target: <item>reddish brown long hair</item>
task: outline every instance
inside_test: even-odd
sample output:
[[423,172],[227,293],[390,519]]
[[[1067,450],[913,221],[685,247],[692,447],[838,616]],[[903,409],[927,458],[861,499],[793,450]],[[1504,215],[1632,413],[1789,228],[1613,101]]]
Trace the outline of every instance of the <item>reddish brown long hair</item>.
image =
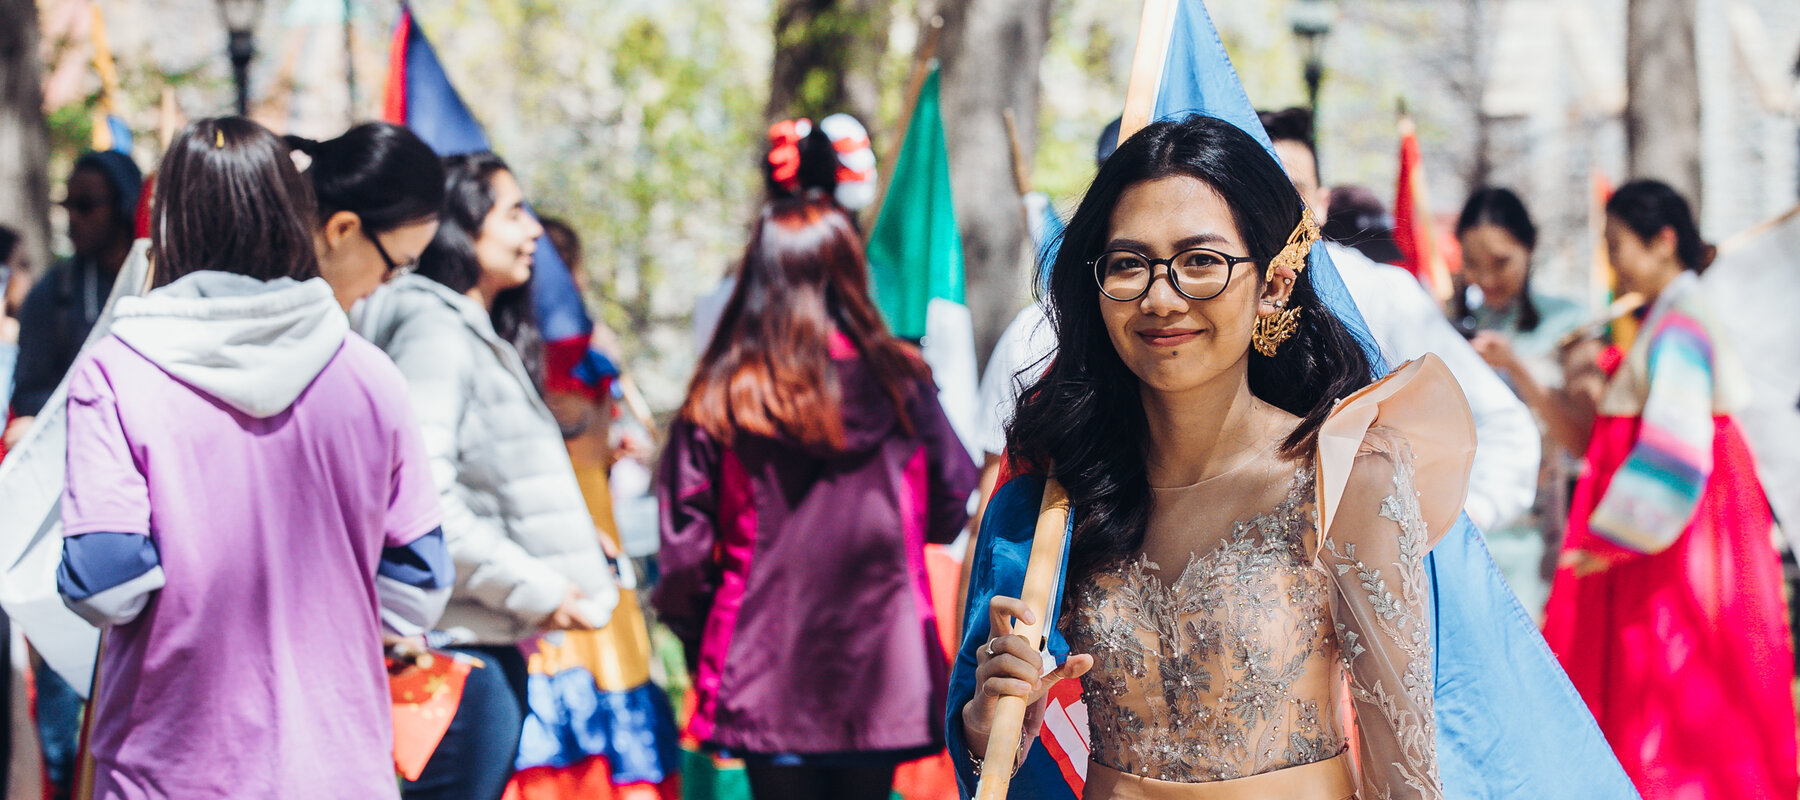
[[841,449],[845,440],[840,387],[829,352],[833,331],[841,332],[851,341],[890,399],[906,431],[913,432],[906,405],[911,386],[928,375],[927,368],[907,345],[890,335],[870,299],[867,268],[861,239],[848,215],[825,194],[811,190],[802,196],[776,199],[764,204],[746,250],[738,281],[690,387],[681,415],[719,440],[731,445],[739,432],[771,438],[785,438],[813,448]]

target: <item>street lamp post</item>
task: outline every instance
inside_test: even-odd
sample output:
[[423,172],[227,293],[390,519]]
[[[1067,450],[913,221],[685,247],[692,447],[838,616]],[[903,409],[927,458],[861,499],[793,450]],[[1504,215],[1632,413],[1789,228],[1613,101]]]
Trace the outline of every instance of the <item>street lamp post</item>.
[[232,64],[237,100],[237,113],[241,116],[247,116],[249,111],[249,65],[255,54],[254,30],[263,5],[262,0],[219,0],[220,9],[229,37],[227,50]]
[[1303,70],[1308,93],[1308,107],[1316,120],[1318,108],[1318,96],[1324,73],[1322,54],[1324,38],[1330,33],[1335,12],[1331,0],[1295,0],[1290,7],[1290,21],[1293,34],[1301,41],[1304,55]]

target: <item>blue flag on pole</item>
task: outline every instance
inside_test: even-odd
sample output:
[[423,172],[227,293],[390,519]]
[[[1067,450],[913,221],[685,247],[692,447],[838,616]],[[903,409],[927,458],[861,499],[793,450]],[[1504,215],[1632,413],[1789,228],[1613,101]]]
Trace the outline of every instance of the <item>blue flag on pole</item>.
[[[1624,800],[1638,796],[1589,713],[1530,618],[1506,586],[1476,529],[1465,515],[1425,559],[1434,619],[1435,710],[1439,772],[1447,797],[1471,800],[1549,798]],[[1137,44],[1161,49],[1151,121],[1204,113],[1233,123],[1273,150],[1201,0],[1150,1],[1165,18],[1146,21],[1146,30],[1160,32],[1160,38]],[[960,709],[974,694],[975,652],[988,639],[987,606],[993,595],[1020,596],[1043,486],[1042,478],[1023,476],[998,489],[984,518],[972,568],[963,642],[952,675],[946,729],[952,754],[966,752]],[[1059,709],[1052,704],[1044,729],[1011,787],[1014,798],[1077,798],[1086,775],[1086,729],[1060,735],[1054,719],[1086,721],[1085,710]],[[1386,368],[1374,340],[1321,243],[1309,255],[1309,273],[1317,294],[1369,351],[1379,376]],[[1063,586],[1060,575],[1047,626],[1047,648],[1058,661],[1068,656],[1068,645],[1056,630],[1055,616]],[[965,765],[958,770],[964,794],[973,793],[975,774]]]
[[[389,71],[384,110],[385,120],[409,127],[440,155],[445,156],[492,150],[488,139],[448,78],[431,45],[407,8],[403,6],[391,43]],[[571,346],[578,342],[584,349],[593,327],[569,271],[546,234],[537,241],[531,283],[534,310],[547,347]]]

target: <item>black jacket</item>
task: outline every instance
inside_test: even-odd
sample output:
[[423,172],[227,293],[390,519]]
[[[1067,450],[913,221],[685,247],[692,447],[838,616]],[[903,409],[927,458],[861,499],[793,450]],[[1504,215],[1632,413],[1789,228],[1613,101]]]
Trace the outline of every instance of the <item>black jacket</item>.
[[92,259],[76,257],[59,263],[48,271],[27,296],[19,310],[20,329],[17,360],[10,406],[15,416],[34,416],[39,413],[74,362],[109,296],[116,276],[103,271]]

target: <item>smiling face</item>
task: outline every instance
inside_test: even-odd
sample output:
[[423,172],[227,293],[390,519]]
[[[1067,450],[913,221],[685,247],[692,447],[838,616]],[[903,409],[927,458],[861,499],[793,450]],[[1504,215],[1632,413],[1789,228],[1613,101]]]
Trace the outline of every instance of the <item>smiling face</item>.
[[543,228],[527,210],[521,188],[510,171],[500,170],[492,175],[489,186],[494,202],[475,237],[475,252],[482,272],[477,285],[490,298],[498,292],[525,284],[530,279],[537,238],[543,233]]
[[[1195,301],[1177,292],[1158,265],[1148,291],[1135,301],[1114,301],[1095,289],[1107,335],[1120,358],[1148,390],[1180,394],[1234,373],[1244,381],[1254,324],[1259,314],[1277,311],[1262,301],[1285,300],[1291,284],[1278,280],[1265,299],[1261,264],[1244,263],[1234,266],[1224,290],[1209,300]],[[1157,260],[1191,247],[1207,247],[1233,257],[1249,255],[1226,201],[1213,187],[1193,177],[1175,176],[1140,182],[1125,189],[1112,211],[1106,250],[1130,249]]]
[[1675,234],[1672,228],[1665,228],[1647,240],[1639,236],[1622,220],[1608,214],[1604,231],[1609,261],[1614,270],[1621,291],[1641,294],[1652,299],[1683,270],[1676,256]]
[[1480,224],[1461,232],[1458,237],[1463,259],[1463,271],[1468,280],[1481,289],[1484,305],[1502,309],[1511,305],[1522,293],[1530,268],[1531,251],[1512,234],[1498,225]]

